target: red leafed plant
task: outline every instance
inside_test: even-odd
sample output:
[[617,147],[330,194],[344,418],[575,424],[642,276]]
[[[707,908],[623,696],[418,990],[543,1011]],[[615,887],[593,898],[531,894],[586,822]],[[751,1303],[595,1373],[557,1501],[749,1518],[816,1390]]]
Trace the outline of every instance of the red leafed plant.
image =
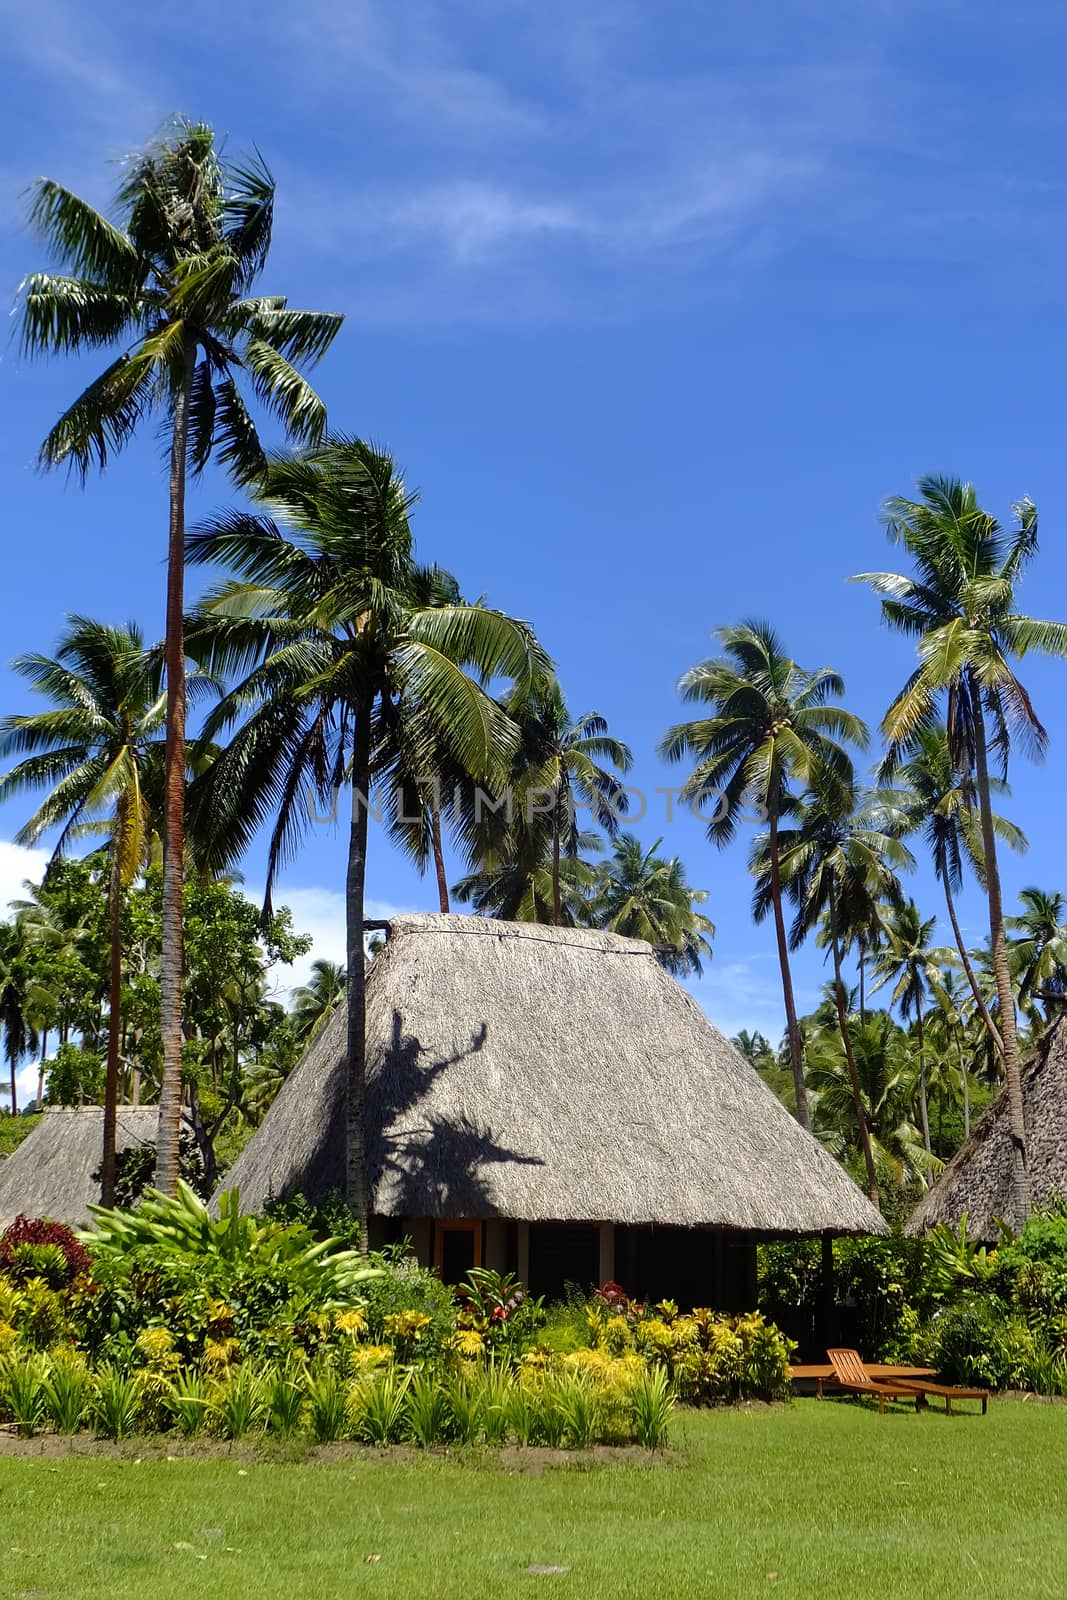
[[89,1271],[91,1263],[89,1254],[79,1242],[71,1229],[63,1224],[44,1219],[31,1219],[20,1213],[0,1238],[0,1273],[17,1271],[24,1258],[21,1247],[51,1245],[61,1252],[67,1264],[68,1281]]

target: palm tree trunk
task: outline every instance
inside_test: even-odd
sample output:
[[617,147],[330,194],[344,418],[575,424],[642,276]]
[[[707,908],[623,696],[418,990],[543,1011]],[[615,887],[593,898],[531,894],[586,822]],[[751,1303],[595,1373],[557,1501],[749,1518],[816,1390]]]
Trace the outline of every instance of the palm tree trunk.
[[968,1073],[959,1028],[955,1027],[953,1031],[959,1068],[961,1075],[964,1125],[964,1135],[965,1141],[970,1135],[970,1106]]
[[190,399],[196,360],[196,341],[187,341],[183,382],[176,399],[172,430],[165,651],[167,690],[165,761],[161,993],[162,1076],[160,1089],[155,1186],[167,1195],[177,1191],[182,1097],[182,1050],[181,1005],[182,994],[186,690],[184,647],[184,557],[186,462]]
[[998,1053],[1003,1057],[1003,1043],[999,1032],[985,1003],[959,925],[953,896],[946,872],[942,878],[945,894],[946,904],[956,946],[961,962],[975,1001],[977,1009]]
[[35,1109],[39,1114],[43,1107],[47,1056],[48,1028],[43,1028],[42,1035],[38,1081],[35,1105]]
[[925,1038],[921,1006],[917,1012],[917,1038],[919,1058],[919,1088],[921,1128],[925,1152],[930,1155],[932,1149],[930,1134],[925,1055]]
[[865,941],[861,938],[859,942],[858,968],[859,986],[859,1011],[861,1026],[866,1024],[866,948]]
[[870,1135],[860,1082],[847,1023],[845,991],[841,973],[841,958],[836,929],[831,922],[831,940],[835,977],[835,999],[839,1029],[844,1049],[859,1133],[860,1143],[865,1165],[870,1199],[876,1209],[880,1210],[880,1199]]
[[16,1074],[17,1070],[17,1056],[13,1049],[9,1054],[11,1114],[14,1118],[18,1114]]
[[368,1253],[369,1198],[367,1181],[365,959],[364,928],[370,770],[370,697],[357,706],[352,759],[352,808],[346,889],[347,985],[347,1065],[345,1089],[346,1199],[358,1222],[360,1253]]
[[431,834],[433,854],[439,898],[439,910],[443,913],[450,912],[449,895],[442,843],[440,812],[435,808],[431,808]]
[[784,921],[778,841],[778,818],[777,805],[772,803],[768,805],[768,834],[772,904],[785,1009],[790,1060],[795,1092],[797,1121],[810,1132],[810,1116],[804,1074],[803,1056],[788,954],[788,945]]
[[553,926],[562,926],[562,903],[560,869],[561,844],[558,799],[553,814],[552,859]]
[[103,1123],[103,1145],[101,1171],[101,1205],[109,1208],[114,1205],[116,1182],[116,1142],[122,987],[121,919],[122,895],[121,865],[118,842],[124,830],[121,801],[115,818],[115,835],[112,841],[108,905],[110,953],[109,1016]]
[[987,742],[984,714],[979,688],[972,680],[970,689],[975,745],[976,781],[979,801],[988,902],[992,959],[998,997],[999,1022],[1012,1149],[1011,1186],[1013,1221],[1017,1233],[1023,1229],[1031,1208],[1031,1193],[1015,1007],[1007,958],[1001,889],[989,785]]

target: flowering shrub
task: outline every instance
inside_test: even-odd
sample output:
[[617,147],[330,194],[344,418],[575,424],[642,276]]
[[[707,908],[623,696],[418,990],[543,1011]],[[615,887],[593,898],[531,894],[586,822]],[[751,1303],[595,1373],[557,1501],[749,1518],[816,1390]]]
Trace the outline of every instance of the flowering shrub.
[[[543,1299],[528,1296],[515,1275],[499,1273],[490,1269],[477,1268],[470,1271],[467,1278],[457,1291],[460,1308],[457,1320],[460,1332],[477,1332],[485,1350],[517,1359],[530,1335],[544,1320]],[[468,1340],[468,1351],[473,1347]]]
[[[43,1219],[32,1220],[20,1213],[0,1238],[0,1272],[17,1281],[34,1276],[43,1276],[56,1288],[62,1287],[79,1275],[88,1272],[90,1265],[89,1254],[71,1229],[62,1224]],[[52,1282],[59,1257],[59,1282]],[[44,1258],[38,1252],[46,1250],[50,1253]],[[47,1263],[47,1270],[41,1271],[42,1262]]]

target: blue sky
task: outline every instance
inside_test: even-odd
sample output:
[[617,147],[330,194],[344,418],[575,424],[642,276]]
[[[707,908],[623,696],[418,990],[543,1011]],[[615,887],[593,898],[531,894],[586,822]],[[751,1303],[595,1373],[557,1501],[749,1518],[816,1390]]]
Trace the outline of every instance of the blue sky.
[[[930,470],[969,476],[998,515],[1025,493],[1041,508],[1044,552],[1022,599],[1032,613],[1064,617],[1067,105],[1062,95],[1067,13],[1050,3],[756,0],[708,4],[639,0],[374,0],[188,4],[178,38],[169,13],[137,4],[0,1],[7,50],[0,175],[0,282],[8,299],[41,255],[22,224],[21,190],[44,172],[104,205],[116,181],[112,163],[176,111],[214,122],[234,155],[256,142],[279,180],[276,244],[263,287],[349,317],[317,378],[335,425],[388,443],[423,496],[414,522],[421,553],[454,568],[465,590],[530,619],[557,660],[573,712],[596,707],[634,748],[642,788],[675,782],[652,752],[678,707],[672,686],[721,623],[766,615],[802,664],[839,667],[851,707],[875,723],[910,666],[909,646],[880,629],[875,600],[844,582],[849,572],[892,564],[876,518],[880,501]],[[166,507],[159,441],[149,436],[85,490],[35,473],[36,445],[83,375],[68,361],[28,368],[8,343],[0,361],[0,464],[5,492],[2,659],[51,645],[67,610],[161,626]],[[692,820],[649,815],[636,831],[682,854],[718,925],[715,963],[694,991],[721,1027],[780,1027],[780,1006],[770,930],[751,927],[743,844],[716,854]],[[1007,886],[1063,884],[1061,812],[1067,758],[1066,667],[1034,661],[1025,672],[1053,740],[1044,768],[1015,763],[1010,813],[1031,835],[1030,857],[1005,864]],[[283,894],[327,954],[340,954],[344,838],[322,827],[283,881]],[[381,906],[433,908],[433,892],[377,838],[370,891]],[[0,896],[37,863],[0,842]],[[191,518],[231,499],[226,483],[209,477],[191,496]],[[801,1005],[811,1003],[824,974],[816,952],[797,960]],[[2,673],[3,707],[22,707],[21,689]],[[981,935],[981,903],[964,902],[967,931]],[[937,891],[921,871],[914,892],[933,910]],[[0,839],[10,841],[21,816],[0,811]]]

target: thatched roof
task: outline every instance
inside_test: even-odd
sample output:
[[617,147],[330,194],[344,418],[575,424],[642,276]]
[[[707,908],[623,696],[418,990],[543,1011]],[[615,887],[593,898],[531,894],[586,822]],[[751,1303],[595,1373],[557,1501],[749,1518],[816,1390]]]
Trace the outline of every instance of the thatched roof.
[[[98,1106],[75,1109],[50,1109],[14,1152],[0,1163],[0,1228],[6,1227],[20,1212],[32,1217],[46,1217],[80,1228],[90,1225],[89,1204],[99,1202],[99,1184],[92,1181],[91,1174],[99,1169],[102,1157],[103,1111]],[[119,1151],[137,1143],[155,1142],[159,1108],[153,1107],[119,1107],[116,1142]]]
[[[966,1142],[948,1164],[908,1220],[905,1232],[918,1235],[943,1222],[956,1227],[966,1212],[968,1233],[978,1239],[993,1240],[998,1236],[998,1220],[1012,1218],[1010,1191],[1011,1153],[1007,1099],[1003,1092],[989,1107]],[[1056,1022],[1043,1039],[1033,1060],[1024,1069],[1022,1085],[1032,1197],[1036,1205],[1067,1194],[1067,1015]]]
[[[837,1163],[797,1124],[751,1067],[711,1025],[693,998],[660,968],[648,944],[608,934],[449,915],[397,917],[368,975],[368,1155],[375,1214],[706,1225],[789,1233],[885,1231],[881,1219]],[[249,1209],[294,1189],[312,1196],[343,1186],[343,1082],[346,1020],[342,1005],[288,1080],[257,1133],[226,1177]]]

